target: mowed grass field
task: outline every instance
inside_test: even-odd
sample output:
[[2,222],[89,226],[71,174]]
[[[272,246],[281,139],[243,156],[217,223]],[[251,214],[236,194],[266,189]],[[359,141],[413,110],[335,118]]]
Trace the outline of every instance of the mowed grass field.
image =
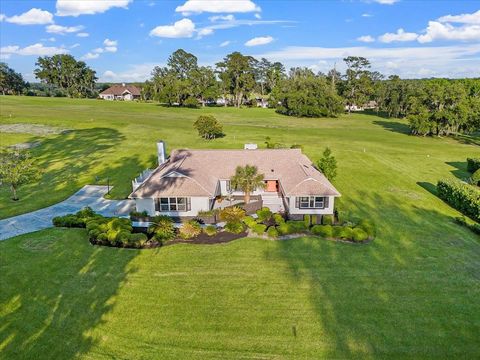
[[[245,142],[263,143],[266,136],[286,145],[302,144],[307,155],[315,162],[326,145],[332,148],[339,165],[336,187],[342,192],[341,206],[354,217],[370,217],[377,225],[377,239],[368,245],[343,244],[310,237],[286,241],[270,241],[248,238],[221,245],[174,245],[155,250],[133,250],[91,247],[83,230],[52,229],[0,242],[0,358],[64,358],[105,359],[109,358],[210,359],[413,358],[475,358],[480,356],[480,238],[451,220],[459,214],[430,193],[439,177],[466,177],[465,157],[480,155],[479,138],[449,139],[409,137],[405,121],[355,113],[335,119],[300,119],[280,116],[270,110],[212,108],[196,110],[170,109],[150,104],[36,98],[0,97],[0,124],[41,124],[73,131],[60,135],[44,136],[0,133],[0,146],[29,141],[42,141],[33,151],[45,170],[41,182],[21,189],[19,202],[10,202],[8,188],[0,191],[0,218],[44,207],[67,197],[83,185],[108,178],[115,187],[112,196],[119,198],[129,195],[131,177],[156,162],[155,140],[165,139],[169,150],[179,147],[198,148],[241,148]],[[224,125],[226,137],[210,142],[200,140],[191,125],[203,113],[213,113]]]

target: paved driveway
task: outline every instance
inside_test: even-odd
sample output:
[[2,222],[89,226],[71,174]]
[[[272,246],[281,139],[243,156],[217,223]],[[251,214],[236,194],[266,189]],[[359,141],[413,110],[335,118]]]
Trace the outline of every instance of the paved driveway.
[[19,235],[36,231],[47,228],[52,227],[52,218],[54,217],[76,212],[85,207],[88,206],[101,215],[109,217],[127,215],[135,208],[134,200],[109,200],[102,197],[107,193],[107,186],[86,185],[72,196],[65,200],[52,206],[28,213],[5,219],[0,220],[0,240],[4,240]]

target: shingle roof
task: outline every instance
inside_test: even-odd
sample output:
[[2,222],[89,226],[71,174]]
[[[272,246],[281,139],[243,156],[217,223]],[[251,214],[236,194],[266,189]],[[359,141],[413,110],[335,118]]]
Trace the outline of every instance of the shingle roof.
[[114,85],[101,92],[100,94],[106,94],[104,95],[111,94],[117,96],[118,96],[122,95],[127,89],[132,95],[137,96],[141,96],[140,89],[133,85]]
[[316,169],[308,158],[298,149],[268,149],[246,150],[173,150],[170,157],[165,164],[157,168],[143,184],[129,196],[133,198],[145,198],[165,196],[215,196],[219,179],[227,180],[235,173],[236,166],[254,165],[258,167],[258,172],[264,174],[265,180],[278,180],[286,196],[315,195],[341,196],[340,194],[321,172]]

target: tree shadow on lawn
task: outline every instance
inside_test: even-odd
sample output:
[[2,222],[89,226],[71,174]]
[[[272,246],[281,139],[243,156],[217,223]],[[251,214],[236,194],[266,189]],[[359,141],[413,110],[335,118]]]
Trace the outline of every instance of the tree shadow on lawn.
[[114,308],[116,296],[130,274],[135,271],[128,264],[139,254],[138,250],[117,249],[102,247],[93,247],[89,243],[84,229],[54,229],[12,239],[0,244],[2,264],[2,278],[0,296],[3,311],[0,312],[0,347],[5,358],[20,358],[71,359],[86,353],[101,339],[92,337],[91,331],[103,322],[105,315]]
[[[451,218],[432,209],[423,207],[421,203],[411,205],[400,202],[397,197],[374,194],[357,194],[362,199],[359,210],[362,215],[375,221],[377,229],[377,237],[372,243],[365,245],[347,244],[309,238],[275,242],[276,248],[265,253],[268,260],[285,262],[293,280],[301,286],[310,289],[310,300],[319,319],[302,319],[307,322],[319,321],[324,338],[308,339],[308,344],[323,343],[324,349],[311,349],[326,358],[388,357],[392,355],[403,357],[442,357],[446,354],[470,357],[479,352],[478,333],[480,325],[478,297],[479,291],[470,292],[464,291],[478,281],[476,269],[480,263],[480,245],[469,231],[455,224]],[[302,337],[302,328],[308,327],[306,323],[297,323],[298,339]]]
[[377,120],[373,121],[373,124],[381,126],[385,129],[392,132],[395,132],[403,134],[410,135],[411,133],[410,127],[407,124],[396,121],[388,121]]
[[454,170],[450,170],[452,174],[459,179],[464,180],[468,179],[471,175],[467,170],[467,165],[466,161],[462,161],[464,162],[446,162],[446,164],[454,168]]

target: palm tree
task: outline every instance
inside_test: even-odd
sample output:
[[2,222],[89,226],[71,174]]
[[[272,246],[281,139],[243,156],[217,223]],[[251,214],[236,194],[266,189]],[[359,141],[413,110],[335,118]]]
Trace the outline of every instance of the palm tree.
[[250,200],[250,196],[251,192],[258,188],[265,188],[264,178],[264,174],[258,174],[258,170],[256,166],[246,165],[245,167],[237,166],[235,175],[231,177],[230,181],[233,188],[238,189],[244,192],[244,200],[247,205]]

